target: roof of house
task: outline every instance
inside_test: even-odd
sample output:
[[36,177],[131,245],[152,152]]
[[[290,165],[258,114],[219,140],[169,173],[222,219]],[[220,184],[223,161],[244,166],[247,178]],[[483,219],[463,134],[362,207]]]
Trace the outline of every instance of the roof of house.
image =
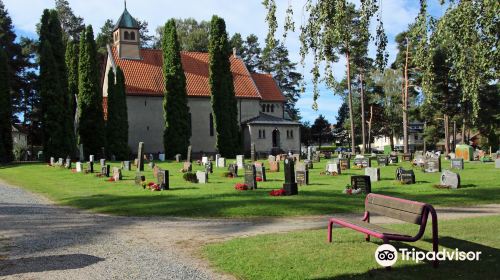
[[140,29],[138,22],[135,20],[127,10],[126,7],[125,8],[122,14],[115,25],[113,29],[113,31],[117,30],[119,28],[125,28],[136,29]]
[[[164,92],[164,82],[162,66],[163,64],[163,55],[161,50],[145,49],[140,50],[141,60],[125,59],[119,59],[117,48],[112,45],[111,50],[113,63],[124,71],[127,95],[152,96],[161,96]],[[261,99],[265,101],[275,101],[284,102],[285,100],[282,94],[271,75],[257,74],[250,75],[243,61],[239,57],[232,56],[230,57],[235,93],[237,98]],[[209,57],[208,53],[194,52],[181,52],[181,59],[186,78],[186,86],[188,97],[210,97],[211,93],[209,83]]]
[[262,99],[268,101],[285,102],[285,98],[282,93],[272,75],[268,74],[252,73],[251,75],[256,84],[258,89],[262,96]]
[[253,124],[258,124],[263,125],[261,124],[278,125],[299,125],[299,123],[297,122],[282,118],[277,117],[263,113],[261,112],[258,116],[248,120],[243,123],[252,125]]

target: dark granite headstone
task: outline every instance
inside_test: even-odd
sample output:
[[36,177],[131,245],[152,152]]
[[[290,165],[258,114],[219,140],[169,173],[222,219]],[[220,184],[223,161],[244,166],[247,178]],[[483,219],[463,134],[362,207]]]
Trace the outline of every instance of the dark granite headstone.
[[332,153],[330,152],[324,152],[324,155],[325,159],[331,159],[331,157]]
[[402,155],[402,161],[412,161],[413,157],[411,153],[406,153]]
[[87,171],[90,173],[94,173],[94,164],[91,160],[90,162],[89,160],[88,165]]
[[390,155],[389,158],[389,163],[394,164],[398,163],[398,156],[396,155]]
[[454,169],[458,169],[463,170],[464,168],[464,162],[463,158],[457,158],[449,160],[451,161],[451,168]]
[[350,159],[346,158],[341,158],[343,159],[339,159],[340,165],[342,170],[345,170],[350,169]]
[[355,158],[354,161],[354,165],[355,165],[361,168],[371,167],[371,159],[366,157],[362,157],[364,158]]
[[143,170],[144,172],[144,142],[139,142],[138,147],[138,160],[137,169],[142,172]]
[[460,178],[459,174],[446,170],[444,170],[440,178],[440,185],[443,186],[447,186],[453,189],[456,189],[460,187]]
[[371,181],[370,176],[362,175],[358,175],[360,176],[351,176],[351,185],[353,189],[361,189],[363,193],[367,194],[370,193],[371,193]]
[[248,189],[254,190],[252,189],[257,189],[256,172],[255,165],[251,163],[247,164],[244,164],[244,173],[245,183],[248,187]]
[[167,170],[159,169],[157,175],[157,183],[160,187],[161,190],[169,190],[169,171]]
[[427,157],[425,160],[424,166],[424,170],[426,173],[430,173],[441,172],[441,158],[439,157]]
[[295,177],[294,166],[295,164],[293,160],[289,158],[286,158],[284,162],[285,183],[283,185],[283,189],[285,190],[285,194],[288,195],[297,195],[298,193],[298,189],[297,184],[295,181]]
[[415,184],[415,176],[413,170],[405,170],[401,167],[396,170],[396,179],[400,181],[403,184]]
[[378,156],[377,159],[378,166],[387,166],[389,162],[389,160],[387,156]]

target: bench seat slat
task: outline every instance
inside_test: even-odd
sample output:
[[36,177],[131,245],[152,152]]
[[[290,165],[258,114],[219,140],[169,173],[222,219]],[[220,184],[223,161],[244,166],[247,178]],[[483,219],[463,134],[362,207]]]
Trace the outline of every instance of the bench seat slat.
[[381,235],[393,235],[411,237],[407,235],[402,233],[395,230],[384,228],[375,224],[370,223],[359,220],[351,219],[342,219],[336,218],[334,219],[339,224],[343,226],[349,227],[349,225],[352,225],[361,228],[367,229],[371,231],[375,232]]
[[367,199],[367,204],[373,204],[381,206],[389,207],[395,209],[399,209],[399,210],[413,213],[417,214],[421,214],[425,205],[426,204],[418,202],[407,200],[394,198],[390,198],[378,196],[368,196]]
[[420,225],[422,220],[422,213],[417,214],[396,209],[388,207],[376,205],[374,204],[369,204],[367,205],[366,206],[366,210],[370,212],[388,217],[411,223],[417,224]]

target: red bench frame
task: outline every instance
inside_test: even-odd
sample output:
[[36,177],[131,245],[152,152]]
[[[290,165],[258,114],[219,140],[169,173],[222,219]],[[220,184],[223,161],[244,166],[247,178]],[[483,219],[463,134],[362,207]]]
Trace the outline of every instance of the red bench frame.
[[[333,224],[337,224],[343,227],[349,228],[365,234],[365,240],[370,242],[370,236],[372,236],[383,240],[384,244],[388,244],[390,240],[408,242],[414,242],[420,239],[424,234],[429,214],[431,215],[432,221],[432,228],[433,250],[436,254],[438,251],[438,221],[436,212],[432,205],[420,202],[371,193],[367,195],[365,202],[365,211],[362,220],[364,222],[370,223],[370,212],[366,210],[370,198],[379,198],[387,200],[392,200],[400,203],[416,205],[422,208],[421,218],[420,222],[415,224],[420,224],[420,228],[418,232],[415,236],[411,236],[392,234],[375,232],[367,228],[352,224],[346,220],[335,218],[330,218],[328,225],[328,242],[332,243],[332,230]],[[438,260],[435,260],[433,264],[436,268],[438,265]]]

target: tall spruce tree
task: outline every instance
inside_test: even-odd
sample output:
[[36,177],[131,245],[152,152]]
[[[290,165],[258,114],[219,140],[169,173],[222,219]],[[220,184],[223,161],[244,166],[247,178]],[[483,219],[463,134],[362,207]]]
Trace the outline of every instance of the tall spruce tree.
[[216,148],[224,157],[231,158],[235,157],[240,150],[240,133],[237,121],[237,103],[235,95],[233,80],[230,68],[230,58],[231,52],[230,48],[224,20],[214,14],[211,21],[209,48],[209,81],[211,92],[211,100],[216,132]]
[[76,109],[78,90],[78,44],[74,41],[68,41],[67,43],[65,56],[67,69],[68,81],[68,88],[69,112],[70,116],[73,120],[73,126],[75,138],[77,134],[76,130],[78,124],[76,116]]
[[79,90],[78,95],[79,128],[78,128],[80,144],[83,144],[85,157],[91,154],[97,155],[101,155],[101,148],[106,146],[105,126],[103,116],[102,97],[99,86],[98,68],[96,46],[94,39],[93,30],[90,24],[83,33],[80,39],[79,68],[79,75],[78,86]]
[[186,86],[186,80],[182,66],[180,52],[180,46],[177,35],[175,19],[171,19],[165,25],[162,45],[163,53],[163,71],[165,83],[165,92],[163,101],[164,117],[165,126],[164,127],[164,149],[167,157],[172,157],[176,154],[185,154],[190,143],[191,131]]
[[117,66],[116,73],[116,84],[115,81],[115,75],[113,69],[110,69],[108,73],[108,87],[107,106],[108,110],[106,126],[107,150],[108,156],[114,155],[117,160],[127,160],[129,155],[128,140],[128,119],[125,89],[125,78],[122,70]]
[[65,52],[63,47],[61,27],[56,10],[45,10],[42,16],[40,31],[39,60],[40,62],[40,91],[42,115],[42,127],[44,150],[46,158],[53,156],[58,157],[73,156],[75,149],[73,122],[69,108],[70,104],[69,95],[67,91],[67,77],[65,59]]
[[12,116],[11,93],[9,85],[8,75],[9,71],[7,61],[7,57],[4,50],[2,46],[0,46],[0,163],[4,163],[12,161],[13,157],[12,128]]

